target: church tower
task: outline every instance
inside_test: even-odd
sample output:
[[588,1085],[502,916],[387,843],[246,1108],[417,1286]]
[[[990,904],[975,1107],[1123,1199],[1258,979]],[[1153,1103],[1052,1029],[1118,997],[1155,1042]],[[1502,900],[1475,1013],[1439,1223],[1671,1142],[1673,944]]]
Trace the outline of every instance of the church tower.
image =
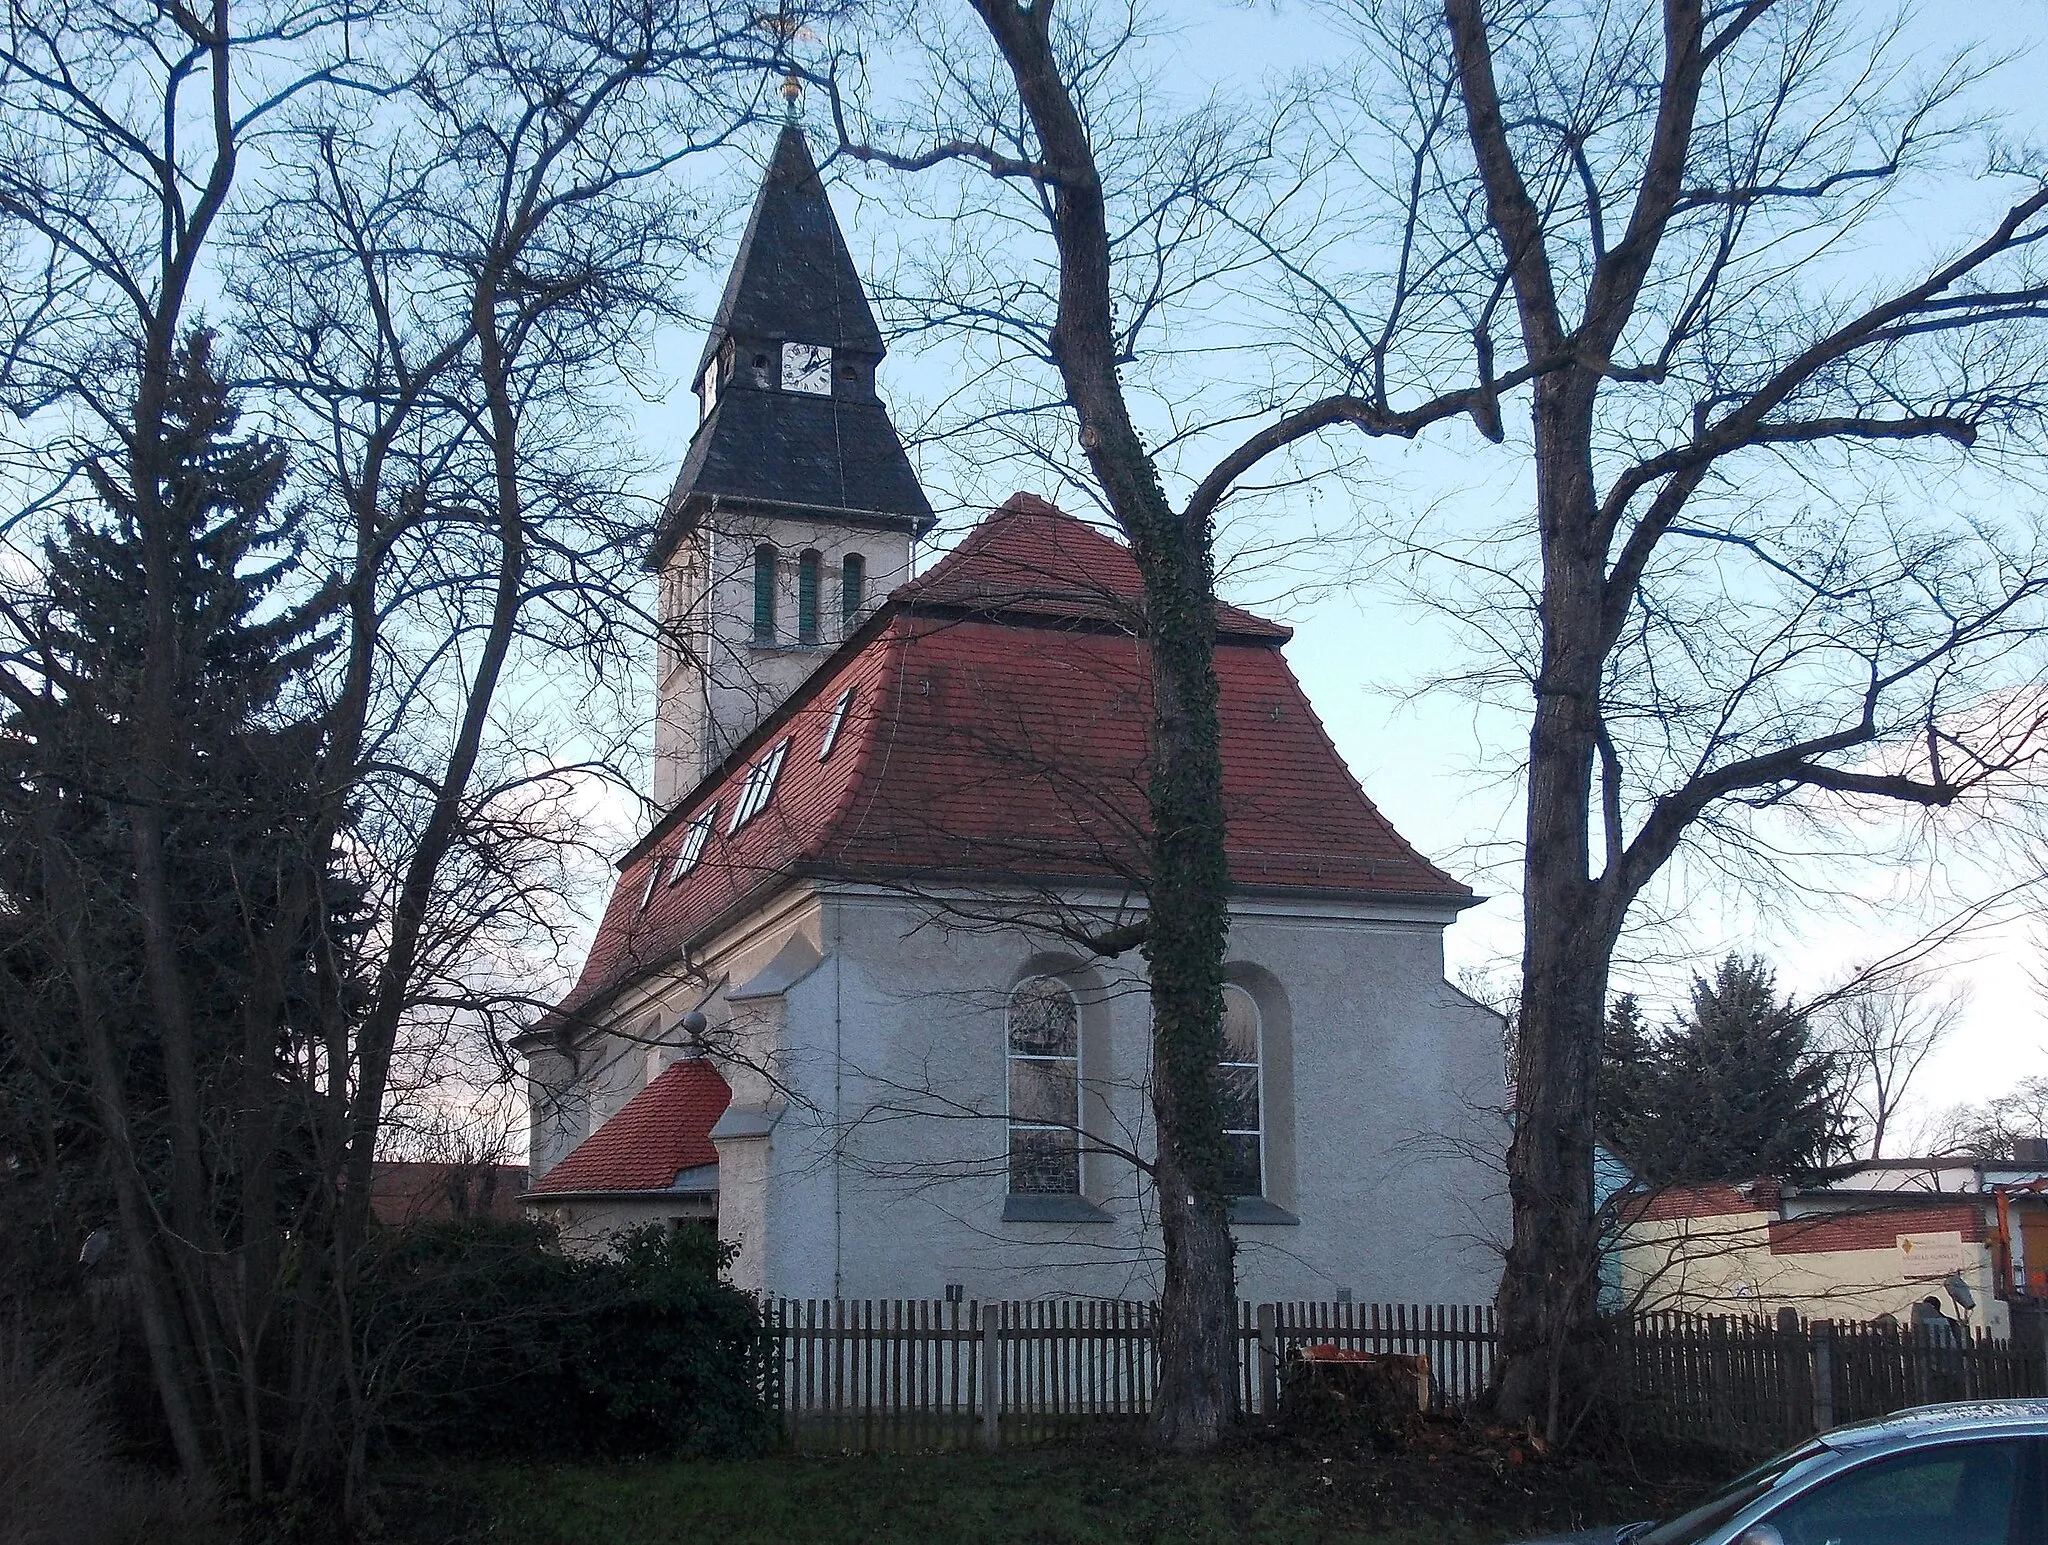
[[783,128],[713,322],[694,385],[701,417],[648,561],[658,577],[662,641],[657,666],[654,799],[665,810],[688,792],[909,574],[912,546],[935,520],[875,385],[884,343],[800,127]]

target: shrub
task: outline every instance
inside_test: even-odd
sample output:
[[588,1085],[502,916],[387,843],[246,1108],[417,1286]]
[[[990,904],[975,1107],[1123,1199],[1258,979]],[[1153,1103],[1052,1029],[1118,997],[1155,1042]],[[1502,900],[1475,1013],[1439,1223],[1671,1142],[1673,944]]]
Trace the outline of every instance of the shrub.
[[608,1257],[565,1256],[544,1225],[473,1220],[421,1226],[387,1237],[366,1281],[364,1345],[388,1440],[445,1452],[587,1454],[755,1452],[774,1430],[763,1392],[772,1360],[755,1302],[720,1278],[731,1254],[707,1230],[646,1227],[618,1236]]
[[88,1391],[53,1369],[27,1370],[22,1359],[0,1353],[0,1478],[0,1539],[13,1545],[221,1545],[229,1537],[204,1496],[182,1482],[118,1462]]

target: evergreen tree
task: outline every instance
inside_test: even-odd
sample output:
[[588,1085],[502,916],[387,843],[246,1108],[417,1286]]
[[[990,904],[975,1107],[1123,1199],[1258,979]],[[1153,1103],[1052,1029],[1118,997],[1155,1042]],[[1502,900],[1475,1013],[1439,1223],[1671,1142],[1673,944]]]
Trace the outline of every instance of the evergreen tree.
[[[306,673],[323,648],[324,595],[292,600],[303,575],[295,510],[278,506],[287,464],[277,441],[239,433],[233,395],[213,373],[211,336],[198,330],[178,349],[153,464],[162,469],[147,511],[114,463],[88,466],[101,508],[69,516],[44,548],[46,589],[33,630],[38,654],[12,681],[0,730],[0,982],[10,1008],[0,1117],[40,1122],[44,1141],[0,1131],[0,1143],[61,1171],[79,1233],[113,1219],[112,1166],[128,1165],[150,1200],[140,1215],[168,1218],[173,1129],[183,1129],[201,1156],[203,1239],[184,1218],[159,1243],[192,1286],[186,1321],[220,1300],[218,1249],[278,1231],[275,1217],[246,1217],[248,1171],[261,1167],[265,1214],[291,1197],[289,1152],[302,1147],[305,1113],[291,1098],[294,1042],[310,1029],[317,983],[310,952],[318,909],[283,949],[274,926],[289,893],[325,895],[324,864],[305,839],[316,809],[319,726],[304,692]],[[187,1078],[166,1053],[160,1001],[146,979],[137,869],[141,817],[147,812],[170,899],[165,915],[192,1035]],[[252,995],[249,984],[265,972],[283,991]]]
[[1813,1047],[1807,1018],[1789,998],[1779,999],[1768,963],[1732,954],[1722,961],[1713,979],[1695,978],[1688,1012],[1662,1031],[1647,1032],[1632,999],[1619,1000],[1611,1013],[1602,1073],[1602,1136],[1629,1162],[1640,1180],[1653,1185],[1807,1175],[1838,1158],[1845,1146],[1831,1063]]
[[1653,1072],[1654,1032],[1634,994],[1623,994],[1614,999],[1607,1018],[1599,1078],[1595,1137],[1616,1154],[1631,1154],[1642,1143],[1644,1116],[1649,1107],[1649,1087]]

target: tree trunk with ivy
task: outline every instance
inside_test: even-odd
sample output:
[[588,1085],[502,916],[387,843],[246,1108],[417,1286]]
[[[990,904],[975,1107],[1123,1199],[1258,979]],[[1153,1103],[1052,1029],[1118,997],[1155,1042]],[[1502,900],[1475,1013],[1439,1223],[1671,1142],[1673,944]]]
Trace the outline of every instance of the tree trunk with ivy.
[[1233,1247],[1224,1192],[1224,1142],[1215,1071],[1221,1057],[1222,968],[1228,921],[1210,522],[1174,511],[1132,419],[1118,378],[1107,213],[1093,146],[1053,50],[1051,6],[1021,7],[1005,0],[973,1],[1010,70],[1039,142],[1059,259],[1058,310],[1049,345],[1080,426],[1081,444],[1143,576],[1152,694],[1147,791],[1151,844],[1146,943],[1153,1023],[1152,1094],[1158,1141],[1154,1175],[1164,1251],[1159,1390],[1154,1412],[1154,1438],[1169,1449],[1211,1447],[1235,1416]]

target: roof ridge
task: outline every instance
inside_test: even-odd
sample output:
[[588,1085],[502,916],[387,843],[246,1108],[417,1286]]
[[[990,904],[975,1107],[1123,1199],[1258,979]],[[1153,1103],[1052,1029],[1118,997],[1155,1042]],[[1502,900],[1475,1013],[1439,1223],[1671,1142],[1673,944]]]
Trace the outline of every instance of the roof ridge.
[[[1110,621],[1137,632],[1143,624],[1143,581],[1129,543],[1090,522],[1067,513],[1040,496],[1018,490],[981,520],[932,569],[903,585],[891,598],[916,609],[963,610],[972,615],[992,616],[1010,613],[1051,617],[1065,622]],[[1212,596],[1219,636],[1282,642],[1292,637],[1292,629]]]

